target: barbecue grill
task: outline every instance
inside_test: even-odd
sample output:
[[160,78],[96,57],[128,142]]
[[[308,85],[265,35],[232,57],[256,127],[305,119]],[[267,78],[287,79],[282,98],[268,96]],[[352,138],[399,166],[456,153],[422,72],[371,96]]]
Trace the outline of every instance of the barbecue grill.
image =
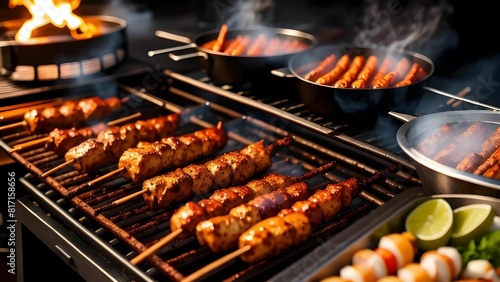
[[[25,98],[43,95],[44,102],[76,99],[89,96],[117,97],[125,101],[121,109],[106,118],[103,123],[141,112],[141,119],[177,112],[181,118],[176,135],[187,134],[222,122],[229,138],[225,147],[196,163],[201,163],[223,153],[238,150],[249,144],[262,140],[268,145],[285,137],[293,137],[292,143],[273,152],[271,168],[254,178],[260,178],[270,173],[299,176],[330,162],[335,162],[335,167],[306,181],[312,189],[323,189],[327,184],[343,181],[353,177],[364,180],[384,171],[383,177],[363,189],[350,206],[333,219],[321,225],[305,243],[282,255],[251,264],[235,259],[218,267],[201,278],[207,281],[255,281],[272,280],[291,276],[290,263],[310,259],[313,268],[316,255],[313,251],[353,223],[363,221],[365,216],[397,200],[399,195],[410,189],[419,189],[421,182],[411,161],[398,146],[395,134],[402,123],[389,116],[378,116],[376,120],[363,120],[355,121],[315,114],[305,107],[289,81],[276,78],[272,85],[243,84],[236,86],[216,84],[199,66],[184,72],[172,69],[157,69],[131,58],[125,58],[123,62],[108,72],[82,80],[45,85],[16,83],[4,77],[0,78],[0,86],[5,89],[3,98],[13,104],[21,102]],[[20,281],[40,278],[39,274],[29,271],[34,264],[55,270],[54,261],[34,260],[30,253],[33,247],[29,240],[36,237],[50,254],[61,259],[61,270],[66,269],[77,277],[89,281],[180,281],[228,253],[213,253],[206,247],[201,247],[194,236],[174,240],[135,265],[131,261],[170,233],[169,219],[182,202],[165,209],[151,210],[141,196],[122,201],[126,197],[142,189],[140,183],[135,183],[118,175],[108,177],[82,190],[75,197],[66,197],[68,192],[116,169],[117,163],[82,175],[70,166],[66,166],[45,177],[44,173],[64,163],[64,158],[47,149],[42,143],[26,150],[20,150],[9,154],[23,169],[18,178],[19,190],[26,191],[18,198],[16,207],[17,261],[17,276]],[[46,134],[30,135],[25,133],[24,128],[14,128],[0,132],[0,145],[6,151],[11,151],[16,145],[44,137]],[[411,115],[419,115],[432,112],[456,109],[456,104],[450,103],[447,98],[427,92],[422,99],[428,102]],[[23,118],[18,112],[3,121],[0,126],[16,123]],[[446,82],[435,86],[440,89]]]
[[[263,139],[267,144],[285,136],[294,136],[293,143],[289,148],[279,149],[273,156],[273,164],[269,172],[291,175],[300,175],[331,161],[337,162],[335,168],[308,181],[312,187],[321,187],[328,183],[341,181],[351,177],[364,179],[393,165],[398,165],[398,170],[385,176],[383,180],[365,189],[351,207],[315,233],[315,237],[307,244],[283,257],[254,265],[249,265],[235,261],[230,268],[214,275],[221,279],[231,279],[270,278],[284,268],[289,260],[303,256],[317,244],[386,202],[405,190],[420,184],[411,164],[401,156],[390,137],[360,131],[357,136],[347,135],[354,129],[341,125],[307,119],[285,108],[298,109],[300,105],[291,106],[296,101],[283,101],[281,106],[272,101],[263,102],[254,97],[240,95],[188,76],[166,71],[165,84],[155,95],[122,83],[117,84],[117,94],[120,98],[129,97],[122,110],[114,118],[136,111],[157,115],[168,112],[180,112],[182,121],[177,135],[214,125],[221,120],[229,135],[229,143],[219,154],[238,149],[245,145]],[[25,226],[67,261],[84,279],[103,278],[145,280],[178,280],[220,256],[200,247],[193,237],[172,243],[162,248],[147,260],[134,267],[128,261],[169,233],[168,220],[174,210],[151,211],[140,197],[110,209],[101,209],[107,204],[139,190],[140,186],[120,177],[113,177],[102,182],[72,199],[65,199],[65,193],[76,186],[113,170],[117,165],[83,175],[71,168],[66,168],[41,180],[40,175],[65,161],[41,145],[28,151],[16,151],[10,155],[30,171],[19,180],[29,193],[19,201],[18,227]],[[52,229],[54,221],[70,233],[91,252],[84,255],[75,253],[75,246],[52,242],[54,233],[60,232]],[[23,129],[18,129],[2,137],[2,147],[9,152],[16,143],[29,141],[30,137],[22,136]],[[239,104],[238,111],[223,105],[232,101]],[[141,80],[144,74],[127,77],[127,82]],[[202,98],[199,91],[212,96],[212,100]],[[214,103],[219,98],[227,99],[222,103]],[[270,121],[268,115],[281,117]],[[34,228],[35,222],[45,227]],[[377,147],[385,143],[386,149]]]

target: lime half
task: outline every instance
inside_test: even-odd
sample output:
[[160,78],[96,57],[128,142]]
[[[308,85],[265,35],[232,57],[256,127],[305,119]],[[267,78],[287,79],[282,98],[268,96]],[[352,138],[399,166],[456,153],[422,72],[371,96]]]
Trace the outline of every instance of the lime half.
[[467,244],[470,240],[474,239],[478,240],[490,230],[494,220],[495,214],[493,208],[487,204],[471,204],[465,206],[459,207],[454,210],[454,224],[450,244],[455,246]]
[[425,201],[413,209],[406,218],[405,225],[406,230],[414,235],[417,243],[417,247],[423,250],[432,250],[447,245],[451,237],[454,221],[454,215],[453,210],[450,205],[446,200],[437,198]]

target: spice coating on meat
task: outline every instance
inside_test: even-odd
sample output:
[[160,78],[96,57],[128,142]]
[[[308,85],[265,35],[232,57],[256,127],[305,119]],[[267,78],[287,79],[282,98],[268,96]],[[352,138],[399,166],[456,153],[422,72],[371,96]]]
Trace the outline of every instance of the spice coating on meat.
[[[288,176],[271,173],[261,179],[253,180],[242,186],[230,187],[225,189],[217,190],[207,199],[203,199],[195,203],[191,201],[187,203],[180,208],[171,216],[170,223],[170,227],[172,231],[182,228],[186,236],[194,233],[198,223],[209,218],[229,213],[232,208],[248,202],[256,197],[270,192],[290,185],[297,181],[297,178]],[[191,207],[194,211],[188,211]]]
[[252,263],[284,253],[292,247],[296,246],[310,238],[313,229],[320,224],[330,220],[336,216],[343,207],[350,207],[352,200],[359,192],[359,184],[356,178],[352,178],[335,184],[328,184],[326,188],[317,191],[306,200],[296,202],[291,208],[282,210],[276,216],[265,219],[252,226],[238,237],[238,247],[243,248],[250,246],[250,250],[240,255],[241,259],[246,262]]
[[[130,148],[136,146],[139,141],[150,141],[148,140],[140,140],[140,130],[135,126],[136,122],[122,126],[113,126],[99,133],[91,142],[96,142],[100,144],[98,148],[102,148],[98,158],[94,157],[91,152],[83,153],[87,150],[78,148],[81,146],[87,146],[85,142],[82,143],[70,149],[65,155],[66,161],[74,160],[73,165],[80,173],[85,173],[91,170],[98,169],[117,162],[125,151]],[[164,135],[172,135],[177,126],[178,116],[177,114],[171,114],[162,118],[165,124],[174,122],[173,124],[163,127],[171,131],[163,132]],[[146,120],[150,122],[153,120],[159,121],[159,118]],[[156,136],[156,135],[153,131],[151,135]],[[143,126],[142,131],[147,130]],[[153,126],[148,128],[154,130]],[[84,164],[77,164],[79,163],[86,163]]]
[[[139,182],[155,176],[166,170],[179,167],[183,165],[190,165],[184,169],[193,179],[196,194],[206,193],[211,187],[210,172],[205,166],[199,165],[189,164],[199,159],[215,152],[215,150],[224,147],[227,140],[226,133],[223,129],[221,123],[215,127],[200,130],[193,133],[175,137],[162,138],[161,141],[151,142],[140,141],[136,147],[143,150],[137,150],[133,148],[126,150],[119,159],[118,167],[127,169],[121,173],[126,179],[130,178],[135,182]],[[203,151],[202,147],[209,143],[208,147],[214,151]],[[200,139],[196,136],[201,136],[204,131],[204,139]],[[157,163],[159,159],[159,166]]]
[[[201,245],[205,244],[214,252],[219,252],[227,250],[228,246],[233,247],[237,246],[237,238],[244,231],[263,219],[276,215],[281,209],[288,208],[296,201],[303,200],[309,196],[308,187],[305,182],[299,182],[286,187],[280,188],[275,191],[259,196],[247,203],[232,208],[227,215],[213,217],[198,224],[196,228],[196,237]],[[213,221],[213,224],[204,223],[208,221]],[[223,237],[215,238],[222,235]],[[208,226],[208,229],[203,228]]]
[[103,143],[99,142],[94,137],[85,141],[79,145],[70,149],[65,155],[66,160],[76,160],[73,164],[75,169],[81,172],[86,172],[91,170],[94,168],[94,164],[101,162],[107,158]]
[[78,129],[74,127],[70,129],[57,129],[52,130],[49,134],[50,141],[46,143],[46,148],[53,151],[58,155],[62,155],[68,151],[69,149],[94,136],[94,134],[91,128],[86,128]]
[[[269,149],[263,145],[263,139],[245,147],[238,151],[228,152],[218,156],[214,159],[203,164],[209,170],[212,175],[211,183],[212,191],[218,188],[227,187],[230,185],[239,185],[249,180],[255,174],[260,173],[271,165],[270,156],[272,149]],[[167,208],[170,204],[188,199],[192,195],[197,191],[202,191],[189,185],[182,185],[182,187],[190,187],[189,191],[180,191],[177,186],[168,187],[164,186],[159,187],[155,187],[156,181],[149,179],[143,182],[143,189],[148,190],[147,194],[144,198],[148,206],[156,208]],[[290,144],[291,138],[285,138],[276,144],[281,146]],[[158,192],[153,192],[157,189],[169,189],[173,191],[161,192],[162,197],[155,196],[154,194],[159,195]],[[255,152],[258,148],[262,148],[264,154]],[[158,178],[165,177],[165,175],[159,175]],[[192,184],[193,180],[188,176],[189,180]]]
[[122,103],[117,97],[108,98],[104,100],[99,97],[91,97],[89,98],[84,98],[78,101],[70,101],[64,102],[60,107],[48,107],[41,110],[35,109],[26,112],[24,116],[24,121],[26,125],[26,129],[31,133],[36,133],[49,132],[56,128],[69,128],[81,126],[89,120],[102,118],[108,115],[115,110],[121,107]]

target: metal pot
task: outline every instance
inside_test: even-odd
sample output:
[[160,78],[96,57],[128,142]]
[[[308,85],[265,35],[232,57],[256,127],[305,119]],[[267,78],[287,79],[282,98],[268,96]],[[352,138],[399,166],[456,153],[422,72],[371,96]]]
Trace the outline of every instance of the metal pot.
[[[292,56],[305,51],[290,52],[276,55],[270,55],[248,56],[244,55],[238,56],[230,55],[204,48],[203,45],[217,38],[219,30],[210,30],[196,35],[193,40],[189,38],[162,31],[157,31],[156,35],[164,38],[188,44],[187,45],[159,50],[149,52],[149,56],[154,56],[159,54],[168,53],[170,58],[176,61],[198,57],[203,68],[207,71],[207,75],[217,83],[234,85],[252,82],[272,77],[269,72],[274,69],[286,66],[289,60]],[[296,39],[305,44],[311,47],[316,44],[316,38],[312,35],[298,30],[282,28],[275,28],[258,26],[242,29],[229,29],[227,33],[227,39],[233,39],[239,35],[247,35],[256,36],[260,33],[266,33],[269,38],[276,37],[284,39]],[[184,55],[177,55],[172,52],[190,48],[194,48],[197,52]]]
[[[389,109],[412,112],[416,108],[424,90],[421,86],[426,85],[434,70],[434,64],[429,58],[423,55],[405,50],[393,49],[362,48],[334,45],[315,48],[292,57],[289,62],[287,69],[280,69],[271,71],[277,76],[296,78],[296,86],[301,99],[307,108],[320,115],[331,115],[358,118],[362,116],[373,116],[381,113],[386,114]],[[418,62],[427,73],[427,77],[417,82],[407,86],[376,89],[366,88],[362,89],[340,88],[316,83],[303,78],[307,73],[321,62],[324,58],[334,53],[339,57],[344,54],[369,56],[374,55],[383,58],[388,55],[393,55],[396,59],[406,57],[412,62]]]
[[433,132],[442,126],[447,123],[453,124],[458,123],[478,121],[500,126],[500,112],[485,110],[465,110],[463,111],[451,111],[436,113],[414,118],[410,118],[405,124],[400,127],[397,133],[397,142],[404,152],[414,161],[417,172],[422,181],[422,185],[427,192],[431,194],[474,194],[500,197],[500,180],[475,174],[444,165],[428,157],[415,148],[417,141],[426,133]]

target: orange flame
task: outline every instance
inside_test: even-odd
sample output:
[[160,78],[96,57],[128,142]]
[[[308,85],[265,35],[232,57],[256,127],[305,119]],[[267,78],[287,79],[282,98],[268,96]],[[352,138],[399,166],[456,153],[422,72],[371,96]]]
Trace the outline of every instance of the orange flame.
[[77,39],[90,38],[95,31],[95,27],[91,24],[86,24],[82,18],[74,14],[72,11],[80,5],[80,0],[9,0],[9,7],[12,8],[23,5],[28,9],[31,14],[32,18],[25,21],[15,36],[16,41],[25,42],[29,40],[32,36],[32,32],[39,27],[52,23],[55,27],[64,28],[66,25],[70,30],[72,36]]

